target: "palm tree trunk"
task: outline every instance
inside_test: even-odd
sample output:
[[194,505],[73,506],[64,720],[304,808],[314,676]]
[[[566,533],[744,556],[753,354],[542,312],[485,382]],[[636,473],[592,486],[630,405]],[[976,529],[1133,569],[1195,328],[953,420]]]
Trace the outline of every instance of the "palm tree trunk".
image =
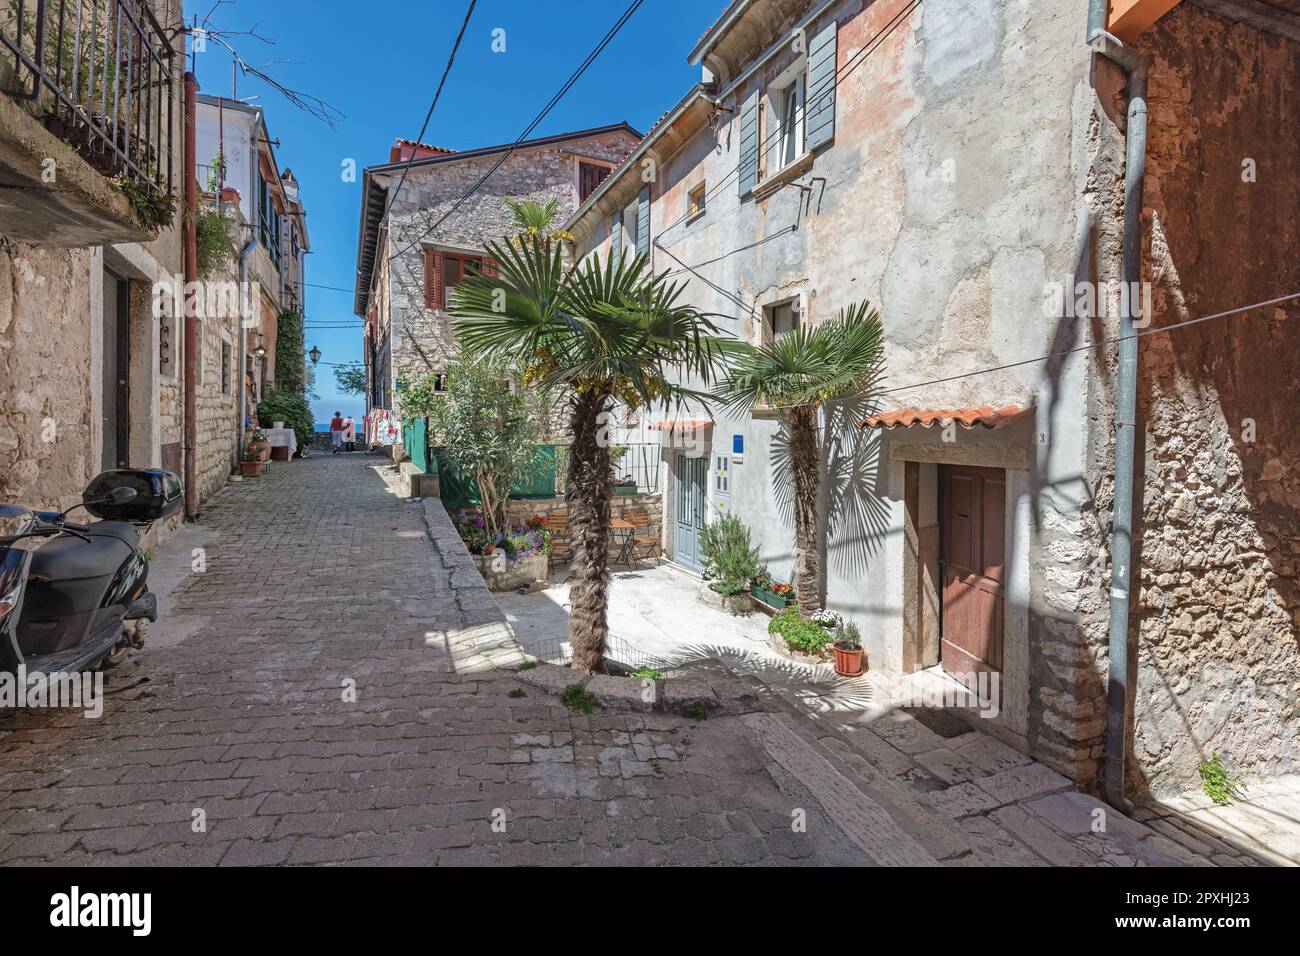
[[572,442],[569,454],[569,485],[567,491],[568,528],[573,557],[570,597],[571,608],[570,641],[573,652],[572,668],[586,673],[602,674],[607,672],[604,657],[607,636],[608,570],[608,532],[611,515],[611,464],[608,443],[601,439],[605,430],[601,417],[609,398],[604,392],[580,392],[574,397],[571,415]]
[[805,618],[821,608],[821,568],[816,536],[817,524],[817,502],[819,479],[819,460],[817,436],[817,411],[815,405],[793,409],[788,418],[790,459],[794,486],[793,504],[795,531],[795,579],[799,611]]

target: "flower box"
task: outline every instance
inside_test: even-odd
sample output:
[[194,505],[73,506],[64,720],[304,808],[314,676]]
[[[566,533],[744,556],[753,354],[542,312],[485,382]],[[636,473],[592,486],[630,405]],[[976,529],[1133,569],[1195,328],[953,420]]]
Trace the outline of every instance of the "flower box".
[[761,588],[756,585],[751,585],[750,592],[753,597],[769,607],[779,610],[786,608],[792,602],[785,597],[777,594],[766,588]]
[[471,558],[490,591],[511,591],[548,581],[549,557],[545,552],[532,552],[509,559],[503,554],[479,555],[470,554]]

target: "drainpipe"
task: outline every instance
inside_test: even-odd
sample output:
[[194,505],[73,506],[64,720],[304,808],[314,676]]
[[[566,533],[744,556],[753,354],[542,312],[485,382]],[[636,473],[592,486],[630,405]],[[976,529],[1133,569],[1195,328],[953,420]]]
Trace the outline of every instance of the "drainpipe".
[[[187,519],[196,520],[198,511],[197,489],[195,484],[197,440],[196,382],[198,356],[196,300],[185,301],[184,317],[184,461],[183,465],[184,511]],[[199,85],[193,73],[187,71],[184,78],[184,274],[187,288],[193,289],[197,278],[197,248],[196,227],[197,205],[196,156],[196,95]]]
[[1125,193],[1122,250],[1122,283],[1127,294],[1121,295],[1120,336],[1116,386],[1114,495],[1112,529],[1111,580],[1109,614],[1107,714],[1103,797],[1113,806],[1124,811],[1131,807],[1124,795],[1128,713],[1129,627],[1128,622],[1130,602],[1138,364],[1138,342],[1135,336],[1134,315],[1141,278],[1142,212],[1147,134],[1147,78],[1145,61],[1105,30],[1108,0],[1090,0],[1087,43],[1094,52],[1107,57],[1126,71],[1129,88],[1126,139]]
[[246,399],[247,332],[246,321],[251,319],[253,298],[251,292],[245,300],[245,294],[248,273],[247,264],[249,258],[256,247],[256,231],[250,227],[250,238],[246,245],[240,250],[238,275],[240,302],[240,310],[238,330],[239,344],[238,416],[236,432],[235,462],[232,466],[232,473],[239,468],[237,463],[244,449],[244,433],[247,416]]

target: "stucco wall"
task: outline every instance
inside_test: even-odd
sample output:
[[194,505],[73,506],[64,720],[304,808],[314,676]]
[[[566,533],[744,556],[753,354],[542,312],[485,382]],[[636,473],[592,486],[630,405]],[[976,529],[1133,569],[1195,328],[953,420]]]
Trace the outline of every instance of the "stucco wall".
[[[1300,361],[1293,334],[1300,306],[1292,302],[1146,339],[1141,350],[1140,391],[1146,437],[1140,604],[1136,611],[1138,662],[1132,781],[1158,791],[1196,785],[1196,765],[1217,751],[1231,768],[1248,776],[1300,770],[1300,658],[1296,625],[1300,618],[1300,438],[1295,427]],[[1300,165],[1294,145],[1300,140],[1300,43],[1253,29],[1184,2],[1141,39],[1140,49],[1152,53],[1146,274],[1154,286],[1155,326],[1170,324],[1300,291]]]

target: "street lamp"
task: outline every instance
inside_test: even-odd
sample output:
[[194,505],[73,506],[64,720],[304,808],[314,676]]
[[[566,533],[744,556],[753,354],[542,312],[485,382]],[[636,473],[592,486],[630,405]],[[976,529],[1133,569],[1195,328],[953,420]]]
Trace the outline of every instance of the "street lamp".
[[316,347],[314,345],[308,354],[314,366],[319,362],[321,355],[321,351]]
[[258,359],[264,359],[267,354],[267,349],[260,341],[252,352]]

